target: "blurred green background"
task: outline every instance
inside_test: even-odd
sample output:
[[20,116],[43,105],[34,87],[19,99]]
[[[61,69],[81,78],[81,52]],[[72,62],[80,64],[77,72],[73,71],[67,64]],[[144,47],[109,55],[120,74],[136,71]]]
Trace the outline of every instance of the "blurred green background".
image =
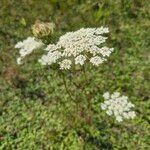
[[[11,150],[54,150],[106,150],[116,149],[127,150],[146,150],[150,149],[150,125],[150,107],[148,78],[149,80],[149,68],[150,22],[150,1],[148,0],[62,0],[0,0],[0,150]],[[40,66],[37,61],[38,54],[32,54],[23,66],[19,66],[15,63],[18,56],[18,50],[14,49],[14,45],[19,41],[29,36],[32,36],[31,27],[37,20],[48,22],[54,22],[56,25],[54,36],[56,40],[63,34],[69,31],[73,31],[83,27],[92,27],[107,26],[110,30],[109,38],[106,44],[115,49],[115,50],[107,61],[98,68],[92,68],[87,71],[90,83],[84,87],[89,96],[92,100],[92,104],[91,109],[88,108],[84,96],[76,94],[76,88],[70,83],[70,79],[75,78],[81,82],[81,87],[83,80],[83,75],[78,72],[73,78],[71,73],[66,73],[68,86],[78,101],[78,110],[75,102],[71,101],[65,90],[63,83],[57,72]],[[100,109],[100,104],[103,100],[101,95],[107,91],[119,91],[123,94],[128,96],[130,101],[135,104],[137,117],[133,120],[125,121],[122,123],[117,123],[111,118],[106,116]]]

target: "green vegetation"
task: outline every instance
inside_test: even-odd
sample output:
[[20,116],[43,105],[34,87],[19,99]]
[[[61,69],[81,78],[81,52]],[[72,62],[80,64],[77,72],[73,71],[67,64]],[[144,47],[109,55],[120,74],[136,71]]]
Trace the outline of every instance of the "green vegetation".
[[[113,149],[120,150],[147,150],[150,148],[149,137],[150,131],[149,121],[150,112],[149,89],[148,80],[149,76],[148,63],[149,53],[148,53],[150,42],[149,36],[150,32],[149,28],[150,22],[150,4],[148,0],[115,0],[44,0],[1,0],[0,3],[0,150],[93,150],[109,150]],[[73,31],[83,27],[91,27],[108,26],[110,30],[110,36],[107,42],[110,47],[114,47],[115,50],[107,61],[98,68],[91,68],[86,72],[89,83],[86,84],[83,72],[79,71],[75,73],[69,71],[65,73],[67,86],[69,86],[73,97],[76,98],[76,102],[72,101],[66,92],[64,84],[59,72],[54,71],[47,67],[42,67],[37,61],[38,53],[31,55],[24,65],[20,66],[16,65],[16,59],[18,55],[18,50],[14,49],[14,45],[19,41],[31,35],[31,27],[37,19],[44,21],[51,21],[55,23],[56,27],[53,40],[57,40],[59,36],[68,31]],[[133,120],[125,121],[121,123],[117,123],[112,117],[108,117],[105,113],[100,111],[100,103],[103,102],[102,94],[107,91],[119,91],[123,94],[128,96],[130,101],[135,104],[137,117]],[[91,104],[89,105],[82,90],[88,95],[88,99],[91,99]],[[74,86],[70,80],[80,84]]]

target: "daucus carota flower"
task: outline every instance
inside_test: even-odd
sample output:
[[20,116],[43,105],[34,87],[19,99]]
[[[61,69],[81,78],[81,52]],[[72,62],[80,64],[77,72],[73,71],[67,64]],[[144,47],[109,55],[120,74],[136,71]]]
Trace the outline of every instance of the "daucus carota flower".
[[109,56],[113,51],[114,49],[113,48],[103,47],[99,49],[99,53],[102,54],[103,57],[108,56],[109,58]]
[[61,56],[61,52],[57,51],[51,52],[50,50],[47,55],[43,55],[41,58],[40,60],[39,58],[39,62],[43,65],[51,65],[52,63],[56,63],[56,62]]
[[78,64],[83,65],[86,59],[86,57],[82,55],[80,55],[76,57],[75,60],[75,64]]
[[91,58],[90,61],[93,65],[98,66],[101,64],[102,64],[105,59],[99,56],[95,56]]
[[[85,59],[86,60],[92,63],[93,65],[98,66],[110,55],[113,50],[113,48],[101,47],[100,49],[100,45],[106,41],[107,37],[101,35],[109,32],[108,28],[101,27],[99,28],[82,28],[74,32],[68,32],[60,37],[57,43],[55,44],[49,44],[46,48],[45,50],[47,51],[51,51],[52,52],[57,51],[61,52],[61,59],[59,59],[58,58],[57,63],[62,64],[59,62],[65,59],[72,61],[70,62],[75,62],[75,64],[79,64],[82,65],[85,63]],[[47,60],[48,59],[41,59],[41,64],[46,64]],[[49,55],[49,54],[50,53],[46,54]],[[60,67],[61,69],[63,68],[61,67]]]
[[41,41],[36,41],[34,37],[28,37],[28,38],[22,41],[18,42],[15,46],[15,48],[16,48],[20,49],[19,54],[20,52],[20,56],[17,60],[17,63],[20,64],[22,63],[22,59],[27,55],[31,53],[32,53],[33,50],[36,49],[40,48],[43,44]]
[[106,113],[110,116],[114,115],[115,116],[117,121],[120,122],[124,120],[122,119],[133,119],[135,116],[135,112],[131,110],[134,106],[135,105],[130,102],[128,102],[128,97],[126,96],[120,96],[120,93],[119,92],[115,92],[112,94],[110,95],[107,91],[103,96],[105,100],[104,103],[101,104],[101,108],[104,110],[106,110]]
[[71,60],[65,59],[61,62],[60,63],[60,69],[70,69],[72,63]]
[[22,58],[20,57],[18,58],[17,59],[17,64],[20,64],[18,65],[22,64]]

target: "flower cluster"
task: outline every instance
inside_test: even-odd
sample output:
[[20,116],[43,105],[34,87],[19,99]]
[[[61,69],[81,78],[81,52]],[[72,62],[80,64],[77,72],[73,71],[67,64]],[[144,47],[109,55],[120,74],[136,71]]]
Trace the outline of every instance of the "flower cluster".
[[31,53],[32,53],[33,50],[41,47],[43,44],[41,41],[36,41],[34,37],[28,37],[28,38],[22,41],[18,42],[15,46],[15,48],[16,48],[20,49],[19,54],[20,52],[20,56],[17,60],[17,63],[20,64],[22,63],[22,59],[27,55]]
[[118,92],[114,92],[114,93],[110,95],[109,92],[105,92],[103,96],[105,100],[104,103],[101,104],[101,108],[104,110],[106,110],[106,113],[111,116],[112,115],[114,115],[115,116],[117,121],[119,122],[123,121],[123,118],[128,119],[133,119],[135,116],[135,112],[130,109],[134,107],[134,106],[135,105],[130,102],[128,102],[128,97],[126,96],[120,96],[120,93]]
[[48,53],[42,57],[39,61],[42,65],[50,65],[54,63],[58,63],[60,65],[60,69],[70,69],[70,68],[72,64],[76,64],[83,65],[87,59],[88,60],[94,65],[97,66],[104,62],[109,55],[110,55],[113,50],[113,48],[109,48],[105,46],[100,48],[100,45],[106,41],[107,37],[101,35],[109,32],[108,28],[101,27],[99,28],[82,28],[74,32],[68,32],[60,37],[57,43],[55,44],[49,44],[46,48],[45,50],[49,52]]
[[60,69],[69,69],[71,65],[72,62],[68,59],[64,59],[61,63],[60,61]]

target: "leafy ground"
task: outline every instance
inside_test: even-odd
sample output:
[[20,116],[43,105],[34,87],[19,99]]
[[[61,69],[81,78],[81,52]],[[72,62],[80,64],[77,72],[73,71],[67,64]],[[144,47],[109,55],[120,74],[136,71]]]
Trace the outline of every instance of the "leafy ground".
[[[150,22],[150,4],[148,0],[135,0],[131,1],[127,0],[122,1],[104,0],[100,1],[96,0],[68,0],[64,1],[50,0],[17,0],[1,0],[0,3],[0,149],[9,150],[13,149],[24,150],[52,149],[61,150],[97,150],[101,149],[142,150],[148,150],[150,146],[149,136],[150,132],[149,120],[150,112],[149,89],[148,81],[149,77],[148,65],[150,40],[149,36],[150,32],[149,28]],[[98,68],[93,68],[86,66],[88,69],[86,73],[88,78],[89,84],[84,84],[85,79],[80,69],[75,75],[74,72],[66,73],[67,84],[70,88],[71,93],[77,100],[76,102],[72,101],[66,92],[60,73],[40,66],[36,61],[38,54],[32,55],[26,62],[26,64],[20,67],[16,63],[16,59],[18,55],[18,51],[14,49],[15,43],[31,35],[31,27],[37,19],[44,21],[51,21],[56,24],[55,37],[56,39],[65,32],[75,30],[84,27],[96,27],[104,25],[110,27],[110,36],[107,44],[115,48],[114,52],[108,60]],[[100,110],[99,106],[103,99],[101,95],[106,91],[119,91],[123,94],[128,96],[130,100],[136,105],[136,111],[137,117],[132,122],[131,120],[120,123],[115,122],[112,118],[108,117]],[[87,102],[81,89],[83,88],[89,99],[92,99],[90,106]],[[75,87],[70,80],[77,82],[80,80],[80,84]]]

